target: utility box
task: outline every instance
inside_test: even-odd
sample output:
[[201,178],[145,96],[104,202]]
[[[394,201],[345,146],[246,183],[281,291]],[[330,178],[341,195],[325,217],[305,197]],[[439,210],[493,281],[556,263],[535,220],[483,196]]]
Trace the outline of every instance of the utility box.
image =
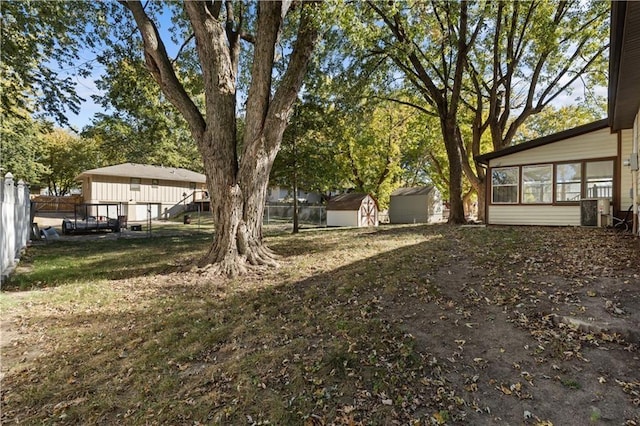
[[610,225],[610,219],[611,215],[610,206],[610,198],[589,198],[580,200],[580,222],[581,226],[605,227]]

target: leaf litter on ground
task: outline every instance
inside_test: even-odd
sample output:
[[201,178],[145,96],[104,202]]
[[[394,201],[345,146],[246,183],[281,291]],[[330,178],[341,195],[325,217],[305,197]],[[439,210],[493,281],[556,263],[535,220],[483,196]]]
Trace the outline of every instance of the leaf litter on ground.
[[[98,274],[72,268],[48,285],[38,263],[69,251],[68,247],[54,246],[35,252],[19,282],[39,281],[29,293],[7,292],[2,295],[2,423],[19,422],[165,424],[484,424],[522,422],[529,424],[571,424],[590,417],[595,406],[601,418],[619,423],[640,424],[638,342],[623,330],[638,328],[640,265],[638,241],[600,230],[576,228],[497,227],[466,229],[449,226],[406,226],[359,230],[336,230],[270,235],[267,242],[282,258],[282,268],[257,272],[234,280],[171,272],[171,267],[155,264],[157,254],[179,265],[181,256],[196,256],[207,249],[208,238],[191,240],[189,251],[175,236],[170,243],[143,244],[151,268],[133,269],[134,255],[121,260],[131,272],[119,277],[106,269]],[[110,247],[94,243],[96,252]]]

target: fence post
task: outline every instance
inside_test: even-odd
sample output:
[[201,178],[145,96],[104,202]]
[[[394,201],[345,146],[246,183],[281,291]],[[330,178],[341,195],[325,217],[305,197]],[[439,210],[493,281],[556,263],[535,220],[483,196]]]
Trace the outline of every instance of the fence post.
[[16,235],[15,220],[15,191],[13,175],[9,172],[5,176],[3,184],[2,217],[2,255],[1,274],[3,278],[14,264]]
[[18,233],[18,239],[16,245],[17,249],[16,258],[21,250],[28,245],[31,227],[30,204],[29,189],[27,184],[23,180],[19,180],[17,188],[18,192],[17,197],[17,206],[18,212],[17,219]]

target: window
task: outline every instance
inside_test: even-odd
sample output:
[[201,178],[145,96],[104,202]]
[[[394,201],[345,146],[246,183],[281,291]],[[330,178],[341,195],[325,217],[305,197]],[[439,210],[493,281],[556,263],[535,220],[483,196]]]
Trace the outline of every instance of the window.
[[552,165],[541,165],[537,166],[524,166],[522,170],[522,203],[551,203],[552,199],[553,179],[552,181],[553,169]]
[[194,182],[190,182],[189,185],[189,189],[191,190],[195,190],[196,188],[196,183]]
[[600,197],[612,199],[613,189],[613,161],[609,160],[605,161],[586,162],[586,175],[585,179],[586,185],[586,198],[593,198]]
[[581,172],[582,168],[582,163],[571,163],[567,164],[560,164],[556,166],[556,193],[555,200],[558,202],[578,202],[582,196],[581,188],[582,184]]
[[152,179],[151,184],[151,185],[153,188],[157,188],[159,184],[159,183],[158,179]]
[[131,178],[130,181],[130,190],[133,191],[138,191],[140,190],[140,186],[141,180],[140,178]]
[[492,203],[518,203],[518,197],[519,171],[518,167],[506,167],[504,168],[497,168],[492,170]]

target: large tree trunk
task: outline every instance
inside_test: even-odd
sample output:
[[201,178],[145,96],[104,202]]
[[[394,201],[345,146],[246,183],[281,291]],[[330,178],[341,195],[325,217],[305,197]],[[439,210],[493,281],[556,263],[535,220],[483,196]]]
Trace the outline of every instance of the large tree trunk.
[[255,33],[251,38],[254,44],[250,84],[246,102],[245,133],[239,156],[236,123],[236,92],[241,38],[245,36],[242,15],[236,20],[233,1],[223,2],[226,9],[226,23],[220,19],[222,3],[185,2],[185,8],[193,30],[204,83],[206,114],[202,114],[185,89],[174,70],[156,26],[149,18],[140,2],[122,2],[132,13],[143,37],[147,67],[167,98],[184,116],[201,153],[208,182],[215,233],[211,247],[197,265],[230,276],[245,272],[248,265],[276,265],[275,256],[262,242],[262,220],[269,175],[295,100],[300,89],[318,32],[312,18],[314,3],[302,3],[297,35],[287,66],[277,89],[273,92],[272,77],[276,45],[283,21],[292,2],[258,2]]

